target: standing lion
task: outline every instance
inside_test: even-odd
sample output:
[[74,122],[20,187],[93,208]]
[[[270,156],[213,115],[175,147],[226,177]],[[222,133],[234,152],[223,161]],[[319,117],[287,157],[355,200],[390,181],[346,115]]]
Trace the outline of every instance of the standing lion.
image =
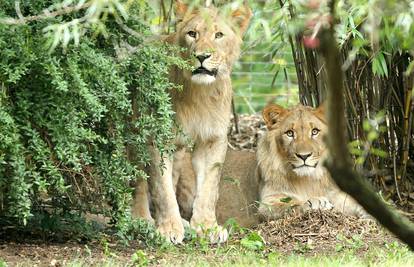
[[[216,204],[218,197],[218,186],[227,148],[227,132],[230,122],[232,91],[230,76],[233,64],[239,57],[243,34],[247,28],[250,19],[252,15],[250,8],[245,5],[234,11],[229,16],[225,17],[214,6],[191,8],[180,1],[175,1],[175,13],[178,20],[176,31],[167,37],[166,41],[186,49],[181,56],[192,63],[193,71],[172,68],[170,75],[170,80],[184,87],[182,91],[172,90],[171,94],[176,123],[178,127],[175,142],[177,150],[172,158],[167,157],[161,158],[159,151],[154,147],[150,148],[152,161],[148,186],[155,214],[156,225],[160,233],[173,243],[181,243],[184,237],[184,228],[175,194],[180,176],[180,172],[188,137],[195,143],[192,155],[192,163],[196,178],[196,194],[192,206],[190,225],[200,233],[206,229],[213,229],[209,231],[210,242],[224,242],[228,235],[226,230],[217,225],[216,216]],[[147,186],[145,182],[140,182],[137,187],[133,211],[137,216],[147,219],[152,220],[147,199]],[[163,162],[164,168],[159,168]]]

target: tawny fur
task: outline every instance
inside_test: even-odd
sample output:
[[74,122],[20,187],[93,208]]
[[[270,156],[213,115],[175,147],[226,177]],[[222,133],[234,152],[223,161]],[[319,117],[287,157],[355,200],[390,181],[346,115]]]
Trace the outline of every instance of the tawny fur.
[[[234,219],[241,227],[251,227],[256,226],[259,222],[257,215],[258,185],[257,175],[255,175],[256,167],[256,157],[255,153],[247,151],[239,151],[228,149],[222,172],[222,177],[219,184],[219,196],[216,209],[217,222],[222,225],[230,219]],[[195,175],[191,165],[191,161],[189,153],[185,154],[181,176],[177,190],[177,198],[180,206],[180,210],[183,218],[187,219],[191,218],[192,210],[192,205],[195,195]]]
[[[215,213],[221,170],[225,158],[227,147],[227,131],[230,119],[232,91],[230,75],[233,64],[240,54],[241,37],[246,29],[251,16],[251,11],[247,6],[243,6],[224,19],[215,7],[201,8],[191,10],[180,1],[176,1],[176,16],[179,21],[176,32],[167,37],[166,41],[186,48],[181,57],[189,60],[195,69],[202,67],[208,74],[173,68],[170,73],[170,80],[183,86],[183,91],[171,90],[171,95],[176,122],[178,129],[174,130],[177,134],[175,142],[178,148],[173,159],[167,157],[161,158],[156,148],[150,147],[152,162],[150,170],[149,189],[154,210],[155,219],[158,230],[172,242],[179,243],[184,239],[184,229],[175,193],[177,185],[180,186],[179,177],[182,166],[183,150],[189,139],[195,144],[192,155],[192,160],[196,181],[196,192],[192,205],[190,225],[198,230],[216,228],[216,233],[210,236],[211,242],[224,242],[227,238],[227,231],[217,226],[217,222]],[[151,220],[148,209],[149,205],[140,204],[147,198],[141,189],[137,188],[133,209],[138,216]],[[159,167],[163,160],[165,167],[163,171]],[[198,58],[205,57],[204,61]]]
[[276,219],[282,217],[287,212],[293,211],[298,212],[309,209],[333,209],[352,215],[365,216],[364,210],[349,196],[339,190],[330,177],[323,164],[327,152],[323,137],[327,132],[327,128],[324,118],[324,112],[322,107],[316,109],[299,105],[290,109],[286,109],[272,104],[264,109],[263,116],[269,131],[259,140],[257,156],[260,186],[260,202],[259,213],[263,219]]

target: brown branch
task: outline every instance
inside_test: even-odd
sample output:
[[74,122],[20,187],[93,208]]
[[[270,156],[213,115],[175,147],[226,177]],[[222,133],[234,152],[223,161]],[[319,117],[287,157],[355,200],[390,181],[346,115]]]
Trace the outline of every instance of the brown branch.
[[412,105],[412,92],[413,88],[414,78],[412,73],[410,73],[406,79],[404,83],[405,98],[405,103],[403,119],[403,138],[402,151],[401,159],[402,157],[401,171],[401,175],[400,179],[403,181],[405,180],[407,172],[407,164],[409,157],[409,151],[410,143],[409,141],[411,137],[412,133],[411,134],[412,128],[412,124],[410,123],[413,112]]
[[[325,29],[320,33],[321,45],[320,50],[325,59],[328,81],[327,108],[327,117],[329,133],[327,140],[328,148],[330,152],[330,158],[326,166],[332,177],[340,189],[352,196],[365,210],[373,216],[384,226],[414,250],[414,225],[406,218],[400,216],[377,195],[367,181],[353,171],[346,143],[345,120],[343,90],[343,73],[341,68],[340,53],[334,34],[334,26],[332,25],[329,29]],[[334,19],[335,0],[330,2],[331,14]]]
[[[305,91],[304,87],[306,78],[304,76],[303,64],[304,62],[303,58],[301,56],[302,54],[299,46],[296,50],[295,43],[291,34],[288,34],[289,43],[291,48],[293,59],[295,65],[298,82],[299,92],[303,92]],[[292,6],[287,1],[283,2],[282,0],[279,0],[279,4],[282,9],[286,4],[289,5],[289,13],[292,19],[294,16],[294,12]],[[296,38],[296,45],[297,43],[300,47],[300,41]]]
[[234,119],[235,129],[237,134],[240,134],[239,124],[238,115],[236,111],[234,97],[232,99],[232,111]]

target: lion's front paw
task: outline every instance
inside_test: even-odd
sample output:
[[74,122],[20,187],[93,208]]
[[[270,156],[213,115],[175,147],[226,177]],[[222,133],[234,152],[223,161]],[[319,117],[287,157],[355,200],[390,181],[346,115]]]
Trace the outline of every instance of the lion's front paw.
[[184,227],[185,228],[191,228],[189,221],[185,220],[187,219],[182,218],[181,220]]
[[229,236],[227,229],[221,226],[217,225],[215,227],[211,228],[210,227],[207,231],[210,242],[210,243],[215,244],[223,243],[223,242],[227,241],[227,240]]
[[198,236],[203,237],[208,239],[211,244],[218,244],[227,241],[229,235],[227,229],[220,226],[215,223],[213,224],[209,224],[208,226],[204,226],[207,224],[199,224],[201,223],[196,224],[196,226],[193,222],[191,225],[193,229],[195,229],[196,232]]
[[307,209],[318,210],[316,209],[323,210],[330,210],[334,208],[334,206],[327,198],[323,197],[319,197],[315,198],[311,198],[305,203],[305,207],[306,211]]
[[174,244],[181,244],[184,238],[184,232],[185,232],[183,224],[181,220],[181,219],[176,220],[172,219],[168,219],[158,223],[157,229],[161,235],[163,235],[166,239]]

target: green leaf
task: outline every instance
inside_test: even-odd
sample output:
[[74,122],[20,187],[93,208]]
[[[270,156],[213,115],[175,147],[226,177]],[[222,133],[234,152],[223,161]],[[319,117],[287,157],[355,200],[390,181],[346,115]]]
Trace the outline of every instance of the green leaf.
[[369,132],[367,137],[368,141],[372,142],[373,141],[377,139],[379,135],[377,132],[373,131]]
[[354,140],[350,142],[349,141],[348,146],[352,148],[359,147],[362,145],[360,140]]
[[383,76],[388,77],[388,69],[384,55],[382,52],[380,52],[373,58],[372,63],[372,70],[374,75]]
[[222,178],[224,179],[223,180],[226,182],[228,182],[237,186],[240,186],[240,180],[227,176],[226,176]]
[[363,128],[366,132],[367,131],[371,130],[372,127],[368,120],[367,119],[363,121]]
[[356,160],[356,164],[360,165],[364,164],[365,160],[365,157],[358,157]]
[[360,149],[353,148],[349,149],[349,150],[352,155],[356,155],[359,156],[363,155],[364,151]]
[[279,199],[279,201],[284,203],[288,203],[292,201],[292,198],[290,197],[287,197]]
[[380,149],[375,148],[371,148],[370,151],[373,154],[382,158],[385,158],[389,155],[386,152]]
[[264,240],[261,235],[257,232],[252,232],[250,233],[240,241],[240,243],[243,247],[248,249],[251,250],[263,250],[265,246],[265,244]]

